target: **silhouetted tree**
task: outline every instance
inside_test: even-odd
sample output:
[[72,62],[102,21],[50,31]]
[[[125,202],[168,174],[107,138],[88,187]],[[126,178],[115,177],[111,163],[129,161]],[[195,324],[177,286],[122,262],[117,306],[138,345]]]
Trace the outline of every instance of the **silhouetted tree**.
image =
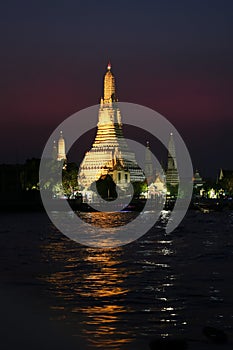
[[28,159],[24,165],[20,175],[20,179],[22,186],[23,189],[26,190],[39,189],[39,173],[40,159],[32,158],[33,159]]
[[73,195],[75,191],[79,190],[78,189],[78,184],[77,180],[78,172],[78,168],[76,164],[74,163],[68,163],[65,169],[63,169],[62,174],[62,183],[65,194],[69,197]]
[[93,183],[90,187],[91,190],[95,192],[95,187],[96,185],[96,188],[99,194],[103,199],[108,200],[114,199],[117,198],[116,185],[112,178],[109,174],[105,175],[101,175],[100,177],[95,183],[95,185],[94,187]]
[[146,181],[137,181],[132,183],[134,191],[134,197],[139,197],[142,193],[146,192],[148,188],[147,183]]

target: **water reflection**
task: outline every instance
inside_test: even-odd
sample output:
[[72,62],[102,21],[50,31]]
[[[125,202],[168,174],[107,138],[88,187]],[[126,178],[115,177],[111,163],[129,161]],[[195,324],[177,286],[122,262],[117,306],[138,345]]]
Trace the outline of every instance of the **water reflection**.
[[[126,268],[118,267],[123,262],[119,258],[120,248],[114,250],[114,255],[109,251],[94,251],[89,249],[89,254],[85,257],[84,262],[88,265],[92,264],[93,268],[90,273],[83,276],[82,290],[79,290],[79,295],[83,297],[91,297],[92,301],[90,305],[88,304],[82,305],[77,308],[76,312],[82,312],[85,316],[83,323],[83,333],[91,344],[98,348],[109,348],[120,349],[120,345],[130,342],[130,333],[126,333],[121,330],[120,321],[124,321],[124,313],[129,312],[129,308],[123,304],[123,297],[129,290],[123,286],[123,282],[128,275]],[[114,343],[112,337],[114,337]]]
[[[109,250],[83,247],[60,235],[54,228],[47,243],[42,246],[44,258],[49,259],[53,266],[53,271],[42,277],[44,278],[57,298],[52,306],[57,319],[65,319],[73,331],[74,335],[81,336],[85,338],[91,348],[112,349],[118,350],[140,338],[164,334],[170,334],[174,332],[174,326],[182,329],[185,321],[180,316],[181,310],[186,306],[182,298],[174,296],[179,277],[173,270],[172,263],[175,253],[171,236],[167,237],[162,230],[157,231],[153,230],[150,234],[130,245],[116,248]],[[104,222],[104,216],[102,212],[102,217]]]
[[77,215],[84,221],[95,226],[103,228],[109,228],[123,226],[132,221],[139,215],[139,213],[135,211],[136,212],[91,212],[89,213],[77,212]]
[[121,248],[114,249],[114,251],[108,251],[85,248],[76,245],[76,252],[74,244],[68,240],[61,237],[61,242],[52,242],[42,249],[49,251],[52,258],[57,261],[63,262],[65,266],[61,266],[61,270],[51,274],[45,278],[52,285],[55,290],[55,294],[63,300],[63,306],[55,309],[56,311],[66,313],[70,311],[75,314],[84,316],[80,322],[81,326],[76,331],[74,327],[74,334],[80,335],[80,329],[84,338],[96,348],[111,348],[113,339],[112,340],[111,335],[115,337],[114,344],[114,349],[120,349],[120,345],[127,343],[131,341],[130,332],[125,332],[121,327],[125,313],[130,311],[130,308],[124,304],[124,296],[130,290],[123,283],[128,275],[126,267],[120,266],[124,261],[120,259],[121,253]]

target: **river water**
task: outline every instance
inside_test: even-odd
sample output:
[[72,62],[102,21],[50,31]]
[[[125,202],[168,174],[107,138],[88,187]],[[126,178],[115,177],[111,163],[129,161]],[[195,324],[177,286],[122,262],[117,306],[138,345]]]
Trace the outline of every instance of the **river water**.
[[[233,329],[233,286],[232,282],[233,272],[233,211],[203,213],[194,211],[189,211],[180,226],[168,235],[164,230],[170,213],[164,211],[162,217],[148,233],[134,242],[117,248],[105,249],[86,247],[71,240],[58,231],[43,213],[2,214],[1,237],[5,239],[1,251],[3,276],[8,284],[14,280],[22,284],[27,280],[36,281],[44,297],[49,297],[50,320],[69,328],[71,335],[82,340],[87,349],[146,349],[150,339],[159,336],[183,336],[195,340],[200,339],[202,327],[210,325],[223,329],[232,335]],[[106,222],[111,224],[111,213],[85,213],[82,217],[90,223],[106,226]],[[128,213],[124,213],[119,219],[121,225]],[[16,246],[19,255],[16,262]],[[116,224],[116,213],[112,218]],[[37,257],[33,258],[34,251]]]

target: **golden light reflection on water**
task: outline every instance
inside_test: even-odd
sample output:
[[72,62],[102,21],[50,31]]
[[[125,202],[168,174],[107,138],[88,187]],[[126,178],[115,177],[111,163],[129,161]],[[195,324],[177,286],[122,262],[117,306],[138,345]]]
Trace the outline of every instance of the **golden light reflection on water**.
[[[99,303],[103,298],[105,302],[98,305],[87,305],[79,309],[86,317],[84,323],[85,327],[83,331],[88,338],[90,343],[99,348],[104,348],[112,345],[112,340],[110,336],[114,334],[114,349],[120,349],[120,345],[130,342],[130,335],[122,337],[122,332],[117,324],[120,320],[124,318],[124,313],[129,311],[127,307],[122,305],[117,304],[116,300],[120,296],[124,296],[129,290],[123,287],[122,284],[127,276],[128,274],[125,268],[118,268],[118,266],[122,261],[114,258],[110,251],[108,252],[100,251],[94,255],[87,255],[84,261],[88,264],[92,264],[98,267],[98,271],[94,271],[87,275],[83,276],[83,289],[79,294],[84,297],[88,296],[91,289],[92,297]],[[92,327],[90,330],[89,326],[94,326],[94,333]]]
[[[172,272],[171,268],[172,256],[175,252],[172,248],[172,240],[143,240],[135,249],[127,251],[125,247],[120,247],[109,250],[81,247],[63,236],[53,237],[49,244],[43,246],[44,253],[58,264],[58,270],[44,278],[49,283],[58,299],[58,305],[51,305],[57,315],[57,320],[67,318],[67,323],[74,325],[73,334],[84,338],[94,348],[121,350],[124,345],[133,342],[139,329],[143,333],[149,332],[155,329],[162,335],[168,324],[175,326],[181,309],[172,295],[171,291],[177,283],[177,277]],[[137,326],[134,325],[136,317]]]
[[[83,316],[80,321],[81,327],[78,332],[81,330],[82,334],[94,348],[111,348],[112,342],[111,336],[114,336],[114,349],[120,350],[122,345],[129,343],[132,339],[129,331],[125,332],[120,325],[123,321],[125,313],[130,311],[128,307],[123,303],[124,297],[130,290],[122,285],[128,275],[127,268],[118,266],[123,262],[119,257],[121,248],[114,249],[114,254],[110,251],[99,250],[88,248],[81,257],[74,257],[69,258],[65,265],[66,271],[59,271],[47,277],[47,281],[53,285],[56,291],[57,296],[67,302],[76,303],[72,308],[72,313],[82,314]],[[55,260],[59,256],[64,256],[64,245],[56,243],[56,251],[49,247],[51,253],[55,255]],[[79,270],[80,260],[82,258],[82,266],[91,266],[86,274],[84,269]],[[52,308],[59,311],[65,312],[67,305]],[[74,302],[78,297],[82,298],[82,303]]]
[[135,211],[136,212],[91,212],[89,213],[77,212],[77,215],[84,221],[95,226],[103,228],[111,228],[116,227],[123,226],[132,221],[139,215],[139,213]]

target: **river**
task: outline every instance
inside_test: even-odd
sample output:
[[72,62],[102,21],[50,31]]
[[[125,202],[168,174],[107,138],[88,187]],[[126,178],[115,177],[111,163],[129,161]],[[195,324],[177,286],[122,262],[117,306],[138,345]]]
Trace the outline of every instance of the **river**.
[[[146,349],[150,339],[159,336],[183,336],[194,341],[201,341],[201,331],[204,326],[209,325],[220,328],[232,335],[233,313],[233,289],[232,282],[233,260],[233,211],[203,213],[190,210],[178,228],[168,235],[164,230],[170,213],[163,211],[162,217],[149,232],[133,243],[110,249],[86,247],[71,240],[59,232],[48,219],[45,213],[23,213],[1,214],[1,261],[2,285],[6,288],[30,294],[37,305],[49,310],[49,320],[57,325],[68,329],[71,336],[82,341],[84,349]],[[101,214],[95,213],[82,213],[83,218],[90,223],[106,226],[106,222],[111,224],[111,213]],[[117,217],[121,225],[127,219],[127,212]],[[112,218],[116,224],[116,213]]]

